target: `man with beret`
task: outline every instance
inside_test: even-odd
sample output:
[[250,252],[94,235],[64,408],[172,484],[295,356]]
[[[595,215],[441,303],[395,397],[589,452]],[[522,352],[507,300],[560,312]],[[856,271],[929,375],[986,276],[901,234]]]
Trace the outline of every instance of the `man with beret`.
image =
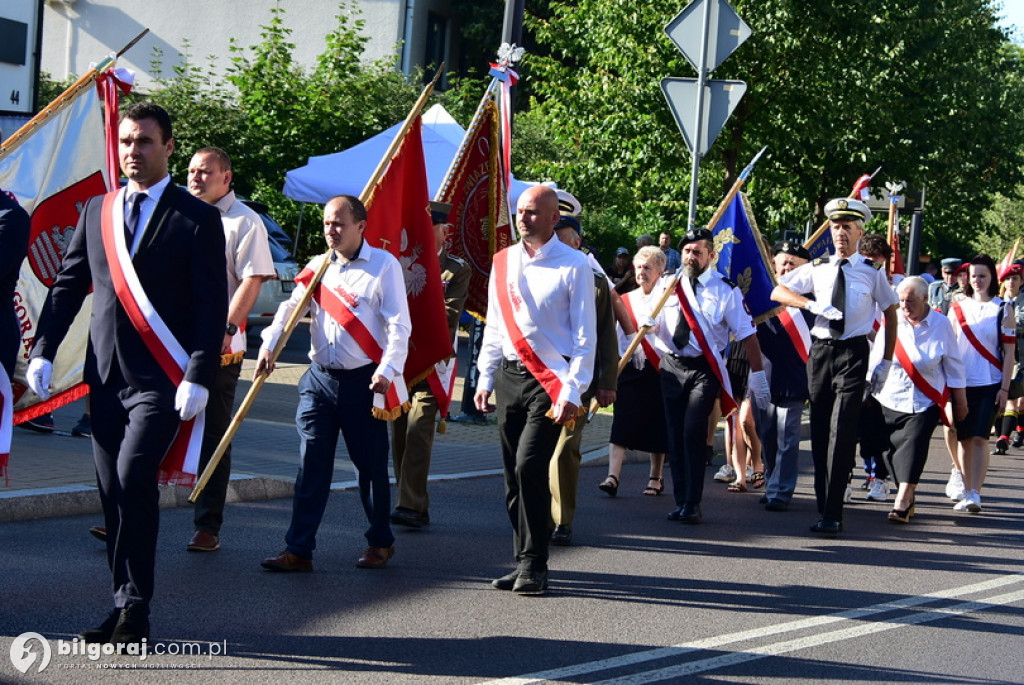
[[[772,402],[758,414],[757,423],[762,444],[766,483],[763,502],[767,511],[781,512],[787,510],[796,488],[802,413],[808,397],[807,362],[810,327],[813,323],[813,315],[804,309],[786,308],[776,316],[757,325],[757,335],[762,352],[770,363],[769,382]],[[810,253],[798,242],[785,241],[778,246],[773,261],[777,277],[781,277],[810,261]]]
[[829,201],[825,208],[836,253],[828,260],[821,259],[801,267],[782,277],[771,298],[785,306],[805,309],[817,315],[811,334],[813,339],[808,364],[812,453],[815,469],[815,489],[820,520],[809,528],[814,533],[835,535],[841,532],[844,494],[854,464],[858,422],[863,404],[864,388],[868,372],[869,346],[868,335],[873,329],[876,305],[882,312],[885,320],[885,342],[882,360],[871,373],[871,387],[880,387],[887,376],[895,346],[897,297],[889,285],[884,272],[875,268],[869,259],[858,255],[858,244],[864,233],[864,224],[871,219],[871,209],[856,199],[839,198]]
[[941,262],[942,279],[934,282],[929,286],[928,295],[929,306],[946,316],[950,303],[950,294],[958,289],[956,274],[958,269],[962,264],[962,260],[955,258],[944,258]]
[[[419,528],[429,523],[427,483],[435,429],[435,420],[439,406],[434,387],[440,392],[449,392],[445,381],[453,371],[449,366],[454,360],[437,363],[432,374],[411,388],[409,412],[398,417],[392,424],[392,444],[394,471],[398,489],[397,506],[390,516],[392,524],[413,528]],[[447,220],[452,206],[445,203],[430,201],[430,207],[444,290],[449,337],[456,343],[456,330],[468,293],[471,274],[471,268],[466,262],[448,253],[446,247],[450,225]]]
[[656,320],[655,346],[661,353],[660,375],[663,393],[663,404],[668,426],[668,460],[670,464],[676,508],[667,515],[669,520],[695,524],[702,519],[701,507],[706,459],[706,440],[710,415],[716,400],[721,394],[723,410],[735,409],[743,398],[732,399],[723,355],[731,335],[744,345],[751,368],[749,387],[759,409],[767,405],[770,395],[755,328],[743,299],[742,292],[711,266],[715,253],[713,235],[706,228],[690,229],[682,241],[682,274],[673,297],[669,298]]

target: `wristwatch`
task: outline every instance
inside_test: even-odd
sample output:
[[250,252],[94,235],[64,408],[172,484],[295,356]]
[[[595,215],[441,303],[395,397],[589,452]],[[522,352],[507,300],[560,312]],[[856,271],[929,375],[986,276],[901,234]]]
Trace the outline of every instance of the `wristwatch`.
[[233,336],[238,332],[238,326],[230,322],[228,322],[225,329],[227,334]]

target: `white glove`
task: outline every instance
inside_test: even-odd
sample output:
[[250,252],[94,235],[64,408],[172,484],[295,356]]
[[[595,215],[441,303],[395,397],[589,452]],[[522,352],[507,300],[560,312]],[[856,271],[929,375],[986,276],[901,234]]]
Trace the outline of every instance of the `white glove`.
[[822,316],[829,320],[839,320],[843,319],[843,312],[832,306],[815,300],[809,300],[805,308],[814,314]]
[[26,375],[26,379],[29,389],[41,399],[46,401],[50,396],[49,386],[51,381],[52,371],[52,362],[42,357],[35,357],[29,360]]
[[182,421],[187,421],[196,417],[205,407],[208,401],[209,393],[205,387],[183,380],[177,389],[175,399],[174,408],[179,411],[179,415]]
[[631,362],[633,367],[638,370],[642,371],[646,362],[646,355],[642,347],[638,346],[632,356]]
[[891,367],[892,361],[883,359],[878,364],[872,371],[870,383],[870,390],[872,394],[876,394],[880,392],[885,384]]
[[757,407],[762,410],[767,408],[770,403],[771,396],[769,384],[767,380],[766,373],[763,371],[751,371],[749,375],[748,387],[750,392]]

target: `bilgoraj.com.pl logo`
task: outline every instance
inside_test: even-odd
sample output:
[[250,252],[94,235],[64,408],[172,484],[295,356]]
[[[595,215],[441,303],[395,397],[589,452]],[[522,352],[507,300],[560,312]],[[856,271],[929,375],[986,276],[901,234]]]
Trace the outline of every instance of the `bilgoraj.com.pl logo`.
[[[51,648],[47,639],[35,632],[26,632],[15,638],[10,647],[10,655],[11,661],[15,668],[24,674],[29,670],[40,656],[37,672],[42,672],[47,666],[51,659]],[[38,651],[32,648],[36,642],[42,648]]]
[[[169,656],[205,657],[210,660],[215,656],[223,656],[227,654],[227,642],[174,642],[149,644],[147,639],[143,638],[140,643],[121,644],[103,643],[87,643],[77,637],[71,640],[56,639],[56,654],[61,656],[84,657],[93,662],[105,656],[122,655],[136,657],[143,663],[150,655]],[[25,675],[31,668],[36,672],[42,672],[50,663],[53,653],[50,641],[35,632],[26,632],[15,638],[10,646],[10,659],[15,668]],[[188,668],[192,664],[178,664],[176,667]]]

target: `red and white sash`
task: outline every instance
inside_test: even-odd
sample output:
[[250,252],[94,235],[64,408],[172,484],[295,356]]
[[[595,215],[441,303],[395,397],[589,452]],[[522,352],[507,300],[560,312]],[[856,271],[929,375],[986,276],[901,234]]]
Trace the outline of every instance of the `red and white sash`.
[[[984,359],[988,361],[999,370],[1002,371],[1002,364],[993,352],[985,347],[981,342],[968,323],[959,301],[956,301],[951,304],[951,309],[954,311],[957,322],[968,341]],[[1007,342],[1012,342],[1015,338],[1010,338]]]
[[570,364],[550,347],[538,351],[531,346],[523,331],[539,336],[543,336],[532,319],[521,294],[521,247],[513,246],[495,254],[494,263],[496,290],[500,313],[511,342],[520,360],[541,385],[555,405],[561,395],[563,384],[562,378],[568,375]]
[[[946,406],[950,397],[950,390],[946,385],[941,392],[927,381],[916,367],[916,361],[920,360],[919,351],[912,337],[912,331],[906,330],[904,326],[899,326],[895,346],[894,356],[914,384],[925,396],[939,407],[941,421],[946,427],[951,427],[951,423],[947,415]],[[908,337],[905,343],[903,337]]]
[[[660,372],[660,362],[661,356],[651,343],[648,341],[646,336],[643,337],[640,343],[647,360],[656,370]],[[642,290],[634,290],[627,294],[621,298],[631,322],[636,330],[639,331],[640,327],[631,302],[631,294],[637,292],[642,292]]]
[[[383,357],[383,349],[363,323],[356,316],[347,303],[333,290],[324,286],[322,280],[314,288],[312,298],[321,309],[343,328],[372,362],[379,365]],[[386,394],[374,393],[372,412],[375,418],[392,421],[406,411],[410,406],[407,388],[403,376],[399,373],[391,382]],[[295,282],[308,287],[314,272],[307,267],[295,278]]]
[[778,312],[778,318],[789,337],[798,355],[805,364],[808,360],[811,343],[811,336],[806,320],[798,307],[787,307]]
[[[102,239],[115,293],[134,327],[161,368],[177,387],[184,379],[184,372],[190,356],[175,338],[148,298],[139,280],[126,245],[123,210],[125,188],[104,195],[101,219]],[[161,484],[194,485],[205,424],[205,412],[200,412],[194,419],[182,422],[177,435],[161,462],[158,478]]]
[[680,303],[680,312],[687,320],[689,327],[712,371],[721,384],[721,393],[720,402],[723,417],[727,417],[738,408],[737,402],[733,399],[731,384],[723,357],[711,348],[704,334],[704,330],[711,328],[699,307],[695,305],[696,298],[688,278],[677,279],[675,293]]
[[9,484],[8,473],[8,468],[13,429],[13,414],[14,400],[10,380],[4,368],[0,365],[0,473],[4,478],[5,486]]

